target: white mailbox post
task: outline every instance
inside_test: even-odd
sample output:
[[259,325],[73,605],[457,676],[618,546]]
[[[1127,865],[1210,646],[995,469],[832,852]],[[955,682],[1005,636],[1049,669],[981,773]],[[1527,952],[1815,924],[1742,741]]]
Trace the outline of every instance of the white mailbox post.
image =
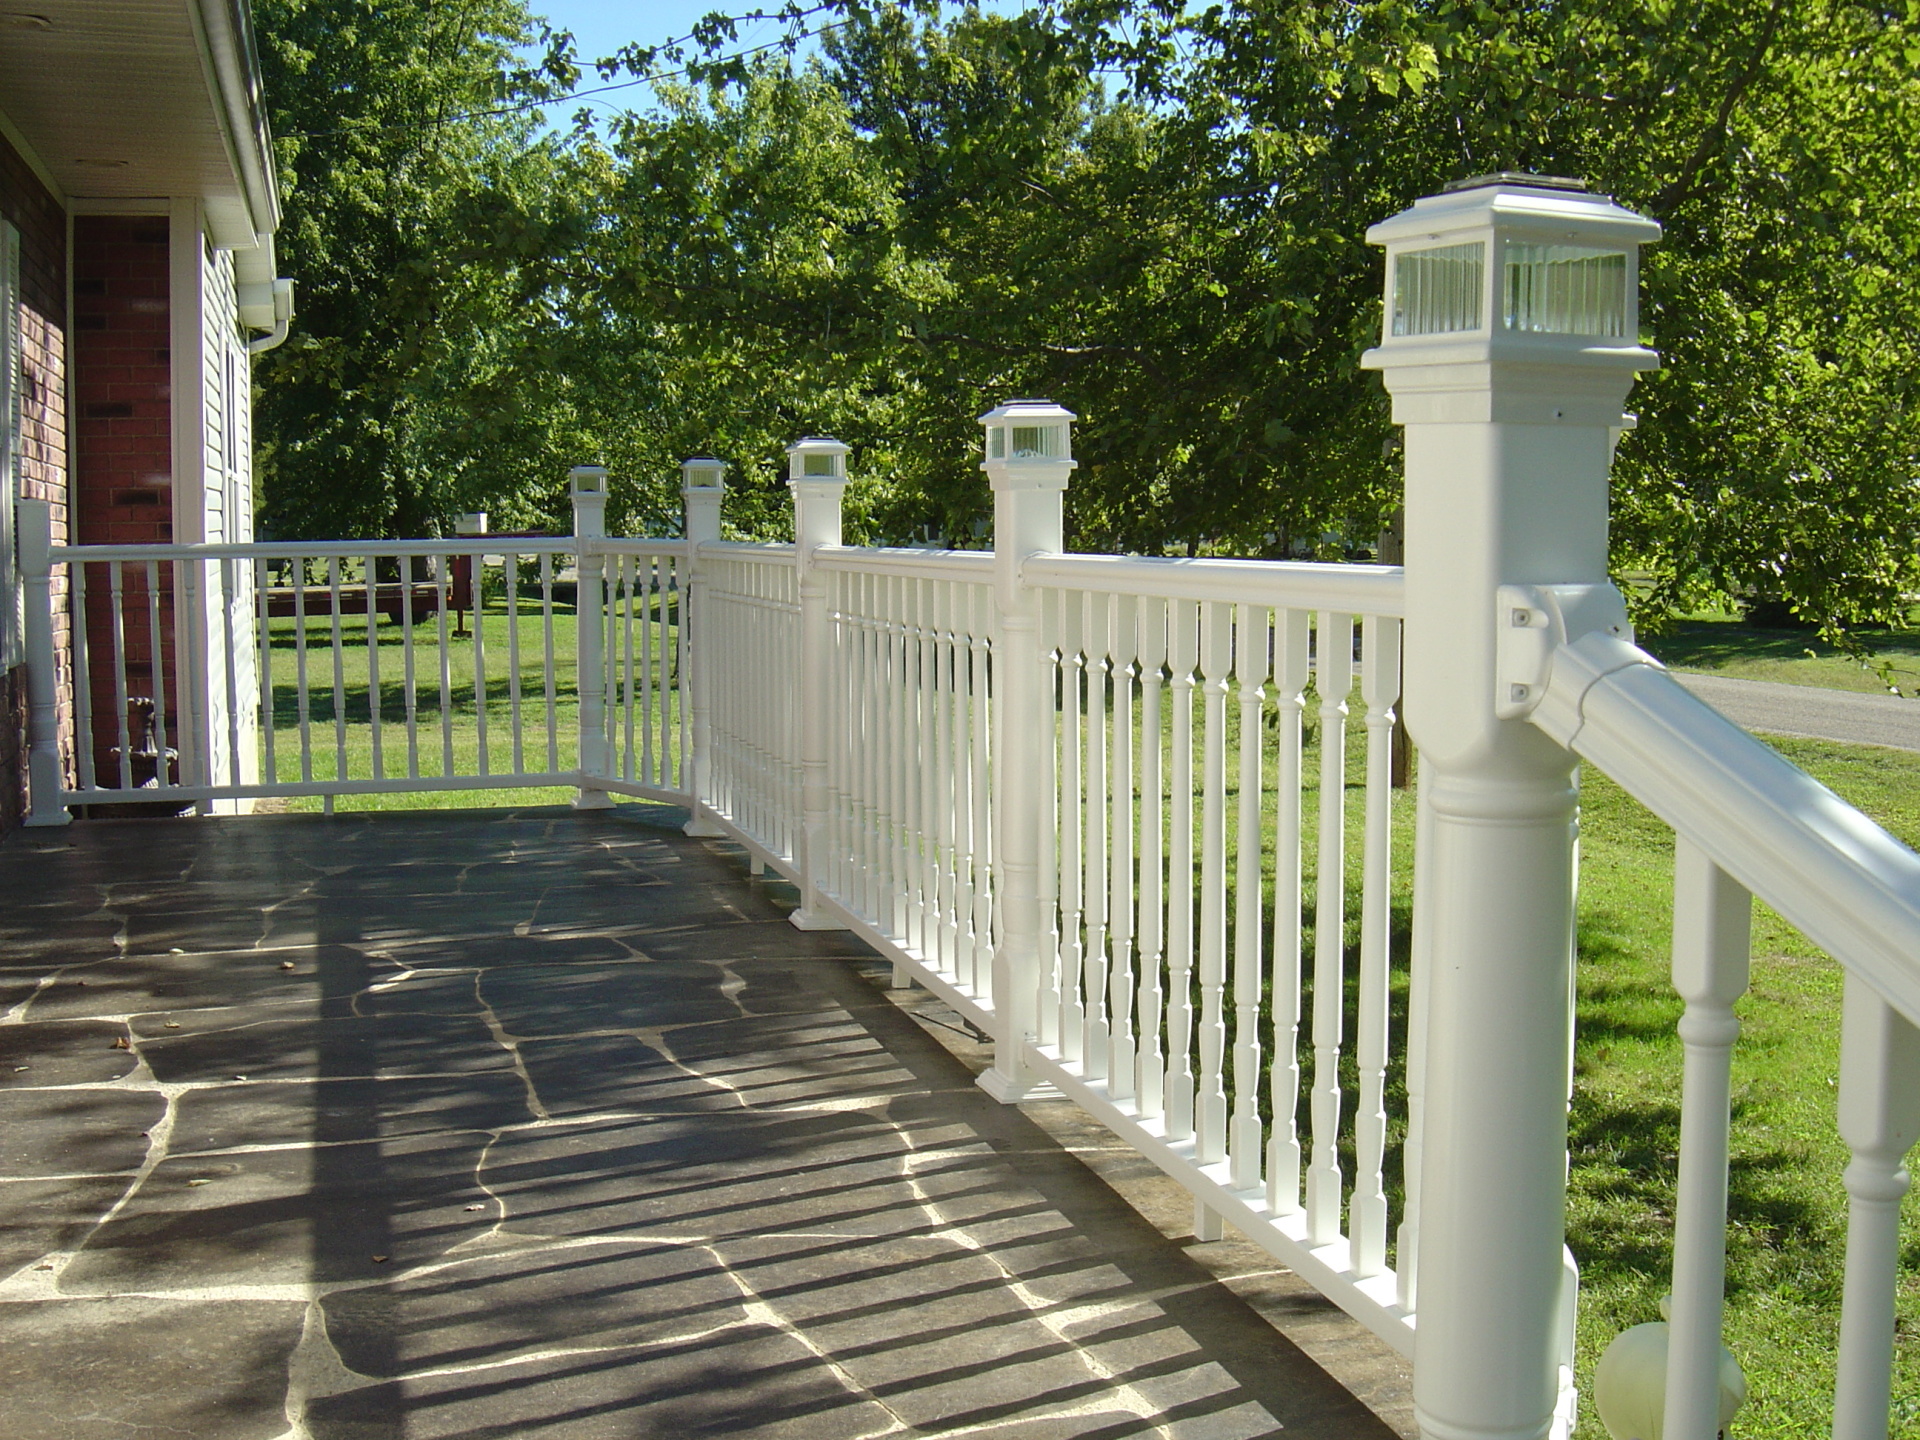
[[1659,364],[1637,341],[1637,246],[1658,238],[1660,227],[1573,182],[1506,174],[1463,182],[1370,229],[1368,238],[1388,251],[1384,336],[1362,363],[1381,372],[1405,434],[1406,550],[1405,715],[1421,757],[1420,784],[1430,848],[1420,865],[1431,919],[1417,1258],[1416,1410],[1426,1440],[1539,1440],[1567,1422],[1572,1277],[1563,1240],[1573,975],[1576,776],[1574,756],[1524,720],[1538,696],[1545,608],[1573,628],[1625,625],[1607,574],[1608,469],[1624,401],[1637,373]]
[[847,445],[829,437],[805,437],[787,448],[789,483],[795,509],[795,553],[801,626],[801,649],[798,677],[802,786],[802,823],[795,837],[795,870],[801,894],[800,904],[788,918],[801,930],[844,929],[821,902],[827,871],[825,849],[830,800],[828,765],[831,697],[827,681],[832,640],[828,586],[824,574],[815,568],[815,551],[842,544],[842,503],[846,482]]
[[1012,400],[980,417],[985,430],[983,463],[994,494],[997,629],[994,656],[998,761],[993,770],[993,870],[1002,925],[991,969],[996,1026],[994,1063],[979,1083],[1002,1102],[1026,1099],[1053,1090],[1030,1075],[1023,1058],[1025,1046],[1037,1033],[1042,944],[1043,810],[1031,797],[1048,793],[1047,750],[1054,721],[1042,671],[1038,596],[1021,582],[1021,567],[1029,556],[1063,549],[1063,496],[1076,463],[1071,450],[1072,412],[1048,400]]

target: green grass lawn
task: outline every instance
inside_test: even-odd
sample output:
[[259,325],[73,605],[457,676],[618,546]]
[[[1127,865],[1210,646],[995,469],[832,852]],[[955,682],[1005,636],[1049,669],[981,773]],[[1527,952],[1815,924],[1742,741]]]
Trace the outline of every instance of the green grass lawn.
[[[385,775],[406,776],[410,747],[421,776],[478,775],[482,750],[476,642],[485,661],[484,710],[487,771],[496,774],[574,769],[578,762],[577,621],[570,593],[552,605],[553,667],[550,695],[545,660],[547,622],[534,593],[521,595],[517,616],[509,617],[504,595],[491,593],[463,636],[450,615],[444,635],[448,685],[441,691],[442,630],[438,617],[423,617],[408,631],[390,619],[375,625],[379,690],[379,746]],[[307,715],[312,779],[369,778],[375,775],[374,689],[366,616],[342,615],[342,680],[336,697],[332,650],[333,616],[309,616],[305,619]],[[292,617],[271,621],[274,716],[273,776],[286,782],[302,778],[300,710],[301,628]],[[338,810],[450,808],[564,803],[576,793],[569,787],[520,786],[511,788],[342,795],[332,801]],[[670,658],[677,641],[677,617],[670,603],[667,615],[646,611],[647,639],[655,651],[649,668],[635,623],[633,677],[662,675],[662,635]],[[663,717],[670,732],[678,729],[678,692],[669,687],[668,715],[650,715],[654,752],[660,753]],[[414,724],[410,746],[404,677],[410,648],[415,678]],[[290,811],[319,811],[326,805],[320,797],[299,797],[283,802]],[[516,672],[522,741],[518,758],[513,746]],[[624,637],[619,658],[624,676],[627,660]],[[669,657],[663,667],[669,678],[676,666]],[[617,738],[627,739],[623,714]]]
[[[1589,767],[1583,791],[1579,1035],[1571,1140],[1570,1242],[1583,1268],[1579,1366],[1584,1397],[1599,1353],[1619,1330],[1654,1318],[1668,1282],[1682,1056],[1674,1030],[1681,1008],[1669,985],[1672,838],[1665,826]],[[1744,1030],[1735,1058],[1726,1341],[1747,1372],[1752,1395],[1735,1428],[1740,1437],[1808,1437],[1827,1434],[1845,1233],[1844,1152],[1834,1122],[1842,972],[1762,905],[1755,914],[1751,994],[1737,1007]],[[1813,740],[1774,740],[1780,750],[1909,844],[1920,841],[1920,756]],[[1910,1198],[1906,1210],[1901,1315],[1906,1336],[1920,1328],[1920,1204]],[[1907,1344],[1896,1365],[1896,1436],[1920,1434],[1920,1347]],[[1578,1434],[1598,1440],[1605,1435],[1589,1405]]]
[[1770,630],[1753,627],[1729,612],[1688,617],[1667,634],[1643,638],[1642,645],[1671,668],[1738,678],[1886,694],[1890,683],[1909,696],[1920,692],[1920,629],[1867,631],[1863,637],[1876,653],[1873,663],[1864,663],[1838,652],[1810,630]]

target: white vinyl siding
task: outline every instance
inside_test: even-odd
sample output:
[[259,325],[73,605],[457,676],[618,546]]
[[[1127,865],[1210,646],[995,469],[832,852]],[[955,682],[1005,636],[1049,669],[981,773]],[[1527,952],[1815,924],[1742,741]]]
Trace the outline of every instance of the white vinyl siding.
[[15,504],[21,493],[23,410],[23,367],[21,325],[20,234],[13,225],[0,220],[0,671],[23,663],[23,603],[16,563],[15,532]]

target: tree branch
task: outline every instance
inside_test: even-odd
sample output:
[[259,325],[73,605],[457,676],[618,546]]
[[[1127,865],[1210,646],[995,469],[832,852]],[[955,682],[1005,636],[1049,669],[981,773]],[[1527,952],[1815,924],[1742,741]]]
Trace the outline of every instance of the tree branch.
[[1167,378],[1142,346],[1116,343],[1079,346],[1054,345],[1041,342],[1005,342],[984,339],[954,332],[915,332],[913,338],[923,343],[948,343],[1003,355],[1039,355],[1076,362],[1100,355],[1125,355],[1133,358],[1157,381],[1165,383]]
[[1654,200],[1651,207],[1657,217],[1667,218],[1694,193],[1695,182],[1716,148],[1724,142],[1726,131],[1737,103],[1760,73],[1786,11],[1788,0],[1773,0],[1747,64],[1723,97],[1714,121],[1702,134],[1692,154],[1673,180]]

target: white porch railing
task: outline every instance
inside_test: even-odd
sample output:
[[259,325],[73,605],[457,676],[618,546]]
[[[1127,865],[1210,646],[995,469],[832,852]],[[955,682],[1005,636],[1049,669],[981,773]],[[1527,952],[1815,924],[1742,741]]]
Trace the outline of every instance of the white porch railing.
[[[41,596],[55,567],[65,571],[74,676],[66,763],[35,772],[34,819],[43,823],[75,805],[201,805],[258,798],[571,786],[589,796],[611,792],[683,801],[689,720],[679,701],[683,540],[607,540],[585,525],[576,536],[216,545],[51,546],[44,505],[22,502],[23,567],[30,596]],[[54,694],[34,694],[36,738],[59,731]],[[35,627],[44,654],[51,646],[51,617]]]
[[[1833,1433],[1847,1440],[1887,1433],[1905,1156],[1920,1128],[1920,857],[1684,692],[1632,644],[1604,567],[1606,467],[1638,351],[1631,313],[1602,335],[1391,332],[1375,355],[1407,431],[1408,564],[1401,568],[1065,554],[1060,503],[1072,466],[1064,411],[1022,401],[987,416],[998,547],[991,553],[846,548],[839,542],[844,447],[816,440],[794,446],[795,545],[722,543],[718,464],[689,461],[685,542],[601,537],[602,472],[577,471],[575,537],[245,547],[49,547],[44,512],[22,507],[22,564],[29,588],[35,821],[111,801],[548,785],[676,800],[691,807],[690,833],[730,836],[800,888],[795,925],[853,930],[996,1039],[987,1089],[1003,1100],[1065,1093],[1192,1191],[1201,1235],[1229,1221],[1414,1360],[1420,1424],[1431,1440],[1534,1440],[1571,1429],[1574,1274],[1562,1244],[1571,1022],[1576,761],[1597,765],[1677,831],[1674,983],[1686,1000],[1684,1097],[1671,1324],[1652,1375],[1602,1374],[1600,1409],[1627,1434],[1709,1440],[1723,1420],[1720,1342],[1733,1004],[1746,985],[1748,897],[1757,894],[1848,971],[1839,1110],[1852,1203]],[[1408,222],[1408,246],[1471,224],[1494,297],[1506,210],[1630,249],[1646,226],[1594,197],[1495,183]],[[142,656],[182,771],[136,791],[124,717]],[[77,674],[71,773],[62,775],[49,575],[67,566]],[[1408,722],[1422,751],[1418,805],[1394,796],[1388,747],[1404,671]],[[462,646],[447,619],[460,573],[470,574],[475,633]]]

